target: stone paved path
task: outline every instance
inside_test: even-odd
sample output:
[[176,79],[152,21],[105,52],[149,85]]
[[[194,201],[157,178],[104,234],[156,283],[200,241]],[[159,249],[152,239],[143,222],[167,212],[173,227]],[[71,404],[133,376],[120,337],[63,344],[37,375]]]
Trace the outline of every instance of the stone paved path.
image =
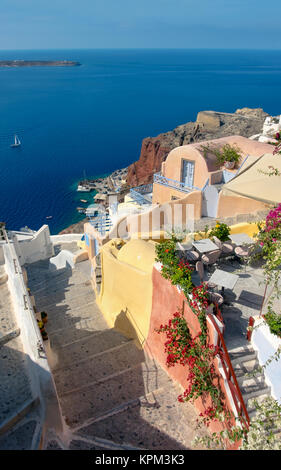
[[29,375],[28,358],[24,351],[19,328],[17,324],[13,303],[8,284],[8,276],[6,275],[5,266],[1,264],[0,269],[0,450],[30,450],[38,447],[42,426],[40,415],[40,405],[38,399],[32,395],[30,378]]
[[197,414],[191,404],[180,404],[176,399],[181,390],[175,386],[164,371],[135,346],[134,342],[117,331],[108,327],[95,302],[94,294],[90,281],[89,261],[77,264],[73,271],[65,269],[55,273],[48,270],[48,262],[35,263],[28,267],[29,286],[35,298],[37,309],[48,313],[48,322],[46,328],[49,336],[48,357],[53,372],[62,411],[67,427],[65,435],[60,437],[49,434],[46,439],[45,449],[190,449],[192,440],[199,433],[196,429]]

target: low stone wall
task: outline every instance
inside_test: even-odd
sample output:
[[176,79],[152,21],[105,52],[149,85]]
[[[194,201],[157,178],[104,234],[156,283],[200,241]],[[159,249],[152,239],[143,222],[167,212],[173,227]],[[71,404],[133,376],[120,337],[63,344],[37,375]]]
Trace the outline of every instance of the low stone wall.
[[260,211],[255,213],[245,214],[241,214],[231,217],[224,217],[226,218],[221,217],[215,218],[217,219],[206,217],[202,218],[199,220],[194,222],[194,230],[204,230],[205,226],[208,225],[210,229],[215,226],[218,220],[219,222],[224,223],[231,226],[242,223],[255,223],[258,221],[264,220],[269,211],[267,210],[264,211]]

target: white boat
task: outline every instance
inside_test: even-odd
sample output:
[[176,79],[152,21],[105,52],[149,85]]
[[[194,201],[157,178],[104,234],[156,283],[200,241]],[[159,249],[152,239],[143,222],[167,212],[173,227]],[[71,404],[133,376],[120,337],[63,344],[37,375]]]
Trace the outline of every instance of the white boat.
[[14,144],[11,145],[11,147],[17,147],[21,145],[20,139],[19,139],[17,135],[15,135]]
[[84,192],[90,192],[91,190],[91,188],[87,185],[80,185],[82,184],[78,185],[77,191]]

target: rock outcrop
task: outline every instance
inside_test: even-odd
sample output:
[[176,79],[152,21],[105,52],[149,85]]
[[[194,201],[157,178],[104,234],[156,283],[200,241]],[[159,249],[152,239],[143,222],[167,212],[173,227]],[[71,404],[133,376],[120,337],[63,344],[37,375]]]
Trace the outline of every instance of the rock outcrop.
[[173,148],[195,142],[233,135],[240,135],[246,137],[261,133],[265,119],[269,115],[260,108],[256,109],[244,108],[238,110],[234,113],[227,113],[211,111],[202,111],[198,113],[196,122],[189,122],[179,126],[173,130],[159,135],[156,137],[148,137],[143,140],[140,157],[138,161],[130,165],[128,169],[127,184],[131,187],[151,183],[153,179],[153,173],[160,171],[162,163]]

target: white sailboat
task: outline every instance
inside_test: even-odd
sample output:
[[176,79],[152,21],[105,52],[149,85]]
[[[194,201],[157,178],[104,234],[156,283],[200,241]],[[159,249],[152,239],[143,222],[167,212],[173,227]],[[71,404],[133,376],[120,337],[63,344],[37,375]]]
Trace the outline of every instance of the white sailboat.
[[20,139],[19,139],[17,135],[15,135],[14,144],[11,145],[11,147],[17,147],[21,145]]

